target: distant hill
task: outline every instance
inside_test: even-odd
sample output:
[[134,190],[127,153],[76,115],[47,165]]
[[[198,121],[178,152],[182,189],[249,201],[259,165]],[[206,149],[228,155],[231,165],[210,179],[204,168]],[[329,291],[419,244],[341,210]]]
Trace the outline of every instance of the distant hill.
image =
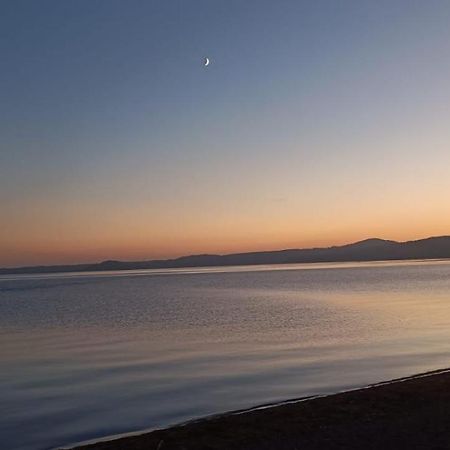
[[225,255],[206,254],[185,256],[175,259],[140,261],[106,261],[98,263],[71,265],[36,266],[0,269],[0,274],[52,273],[59,272],[116,270],[151,269],[193,267],[272,264],[299,263],[332,262],[421,259],[431,259],[450,258],[450,236],[442,236],[412,241],[400,242],[373,238],[345,245],[322,248],[296,249],[229,254]]

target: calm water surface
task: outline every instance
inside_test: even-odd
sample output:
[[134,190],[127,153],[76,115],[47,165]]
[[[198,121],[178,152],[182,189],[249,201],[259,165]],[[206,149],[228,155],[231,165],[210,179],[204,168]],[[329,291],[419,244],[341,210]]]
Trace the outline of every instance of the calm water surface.
[[450,366],[450,262],[411,262],[407,263],[333,264],[214,269],[20,276],[0,276],[0,443],[4,449],[44,449],[104,436],[161,426],[209,414],[318,393],[330,392],[433,369]]

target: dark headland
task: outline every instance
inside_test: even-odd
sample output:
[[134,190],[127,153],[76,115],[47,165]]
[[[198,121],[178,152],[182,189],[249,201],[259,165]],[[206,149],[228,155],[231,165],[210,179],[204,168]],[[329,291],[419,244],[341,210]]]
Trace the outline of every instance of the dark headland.
[[450,449],[450,371],[441,371],[356,390],[260,409],[249,410],[243,413],[232,413],[216,416],[153,432],[77,447],[77,450],[271,450],[357,450]]
[[404,242],[400,242],[373,238],[345,245],[322,248],[292,249],[220,255],[209,254],[184,256],[176,259],[140,261],[105,261],[97,263],[70,265],[36,266],[9,268],[0,268],[0,274],[20,274],[93,271],[120,270],[162,269],[169,268],[221,266],[275,264],[366,261],[425,259],[443,259],[450,258],[450,236],[442,236]]

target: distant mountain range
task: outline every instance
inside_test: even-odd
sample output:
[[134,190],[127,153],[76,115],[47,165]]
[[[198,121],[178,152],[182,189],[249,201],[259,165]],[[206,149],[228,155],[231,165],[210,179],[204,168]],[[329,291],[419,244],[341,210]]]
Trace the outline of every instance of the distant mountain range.
[[52,273],[61,272],[119,270],[154,269],[192,267],[246,265],[301,263],[334,262],[422,259],[435,259],[450,258],[450,236],[441,236],[412,241],[402,242],[373,238],[345,245],[322,248],[292,249],[220,255],[210,254],[205,254],[185,256],[174,259],[139,261],[119,261],[111,260],[98,263],[70,265],[36,266],[0,269],[0,274]]

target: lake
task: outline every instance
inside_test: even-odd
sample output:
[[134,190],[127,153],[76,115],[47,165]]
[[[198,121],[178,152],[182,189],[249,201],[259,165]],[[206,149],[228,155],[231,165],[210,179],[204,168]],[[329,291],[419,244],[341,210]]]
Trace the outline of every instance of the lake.
[[47,449],[106,436],[160,427],[206,415],[314,394],[335,392],[380,381],[450,366],[450,261],[412,262],[391,262],[291,265],[269,266],[5,276],[0,276],[0,443],[7,450]]

